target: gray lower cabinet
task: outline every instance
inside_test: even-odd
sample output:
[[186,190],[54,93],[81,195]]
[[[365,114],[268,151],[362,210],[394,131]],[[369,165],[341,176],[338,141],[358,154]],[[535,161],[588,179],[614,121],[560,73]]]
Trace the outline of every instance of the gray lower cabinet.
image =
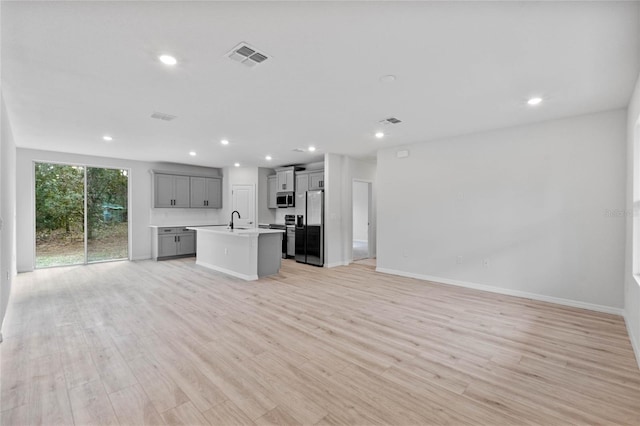
[[196,231],[190,230],[183,227],[158,227],[154,237],[152,251],[154,260],[161,260],[174,257],[189,256],[195,255],[196,251]]
[[293,227],[287,227],[286,231],[287,245],[287,256],[290,257],[295,257],[295,228]]

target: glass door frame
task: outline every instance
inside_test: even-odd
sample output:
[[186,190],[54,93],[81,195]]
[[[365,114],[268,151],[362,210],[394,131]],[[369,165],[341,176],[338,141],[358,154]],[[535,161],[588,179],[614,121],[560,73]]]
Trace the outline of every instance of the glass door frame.
[[[130,260],[132,259],[132,224],[130,211],[132,190],[131,179],[131,168],[125,167],[97,165],[92,165],[85,163],[68,162],[47,160],[32,160],[32,183],[31,187],[32,195],[31,203],[33,222],[33,270],[82,265]],[[84,216],[83,220],[84,234],[84,261],[81,263],[40,267],[36,267],[37,259],[36,241],[37,229],[36,190],[36,164],[51,164],[63,166],[79,167],[83,167],[84,172],[83,181],[83,200]],[[87,168],[98,168],[116,170],[123,170],[127,172],[127,257],[125,258],[92,261],[88,262],[88,238],[87,191]]]

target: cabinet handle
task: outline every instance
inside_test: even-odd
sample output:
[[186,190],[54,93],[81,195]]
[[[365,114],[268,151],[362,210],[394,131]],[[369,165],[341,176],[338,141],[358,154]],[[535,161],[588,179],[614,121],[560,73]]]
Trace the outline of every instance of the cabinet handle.
[[178,236],[177,237],[177,241],[180,242],[180,238],[182,237]]
[[174,242],[177,242],[177,236],[174,236]]
[[319,187],[320,185],[321,189],[324,185],[324,181],[322,180],[321,179]]

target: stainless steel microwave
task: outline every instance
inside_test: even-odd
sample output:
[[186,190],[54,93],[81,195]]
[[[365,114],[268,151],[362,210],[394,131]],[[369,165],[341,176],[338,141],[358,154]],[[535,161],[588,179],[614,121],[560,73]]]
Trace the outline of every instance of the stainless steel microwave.
[[294,192],[278,192],[276,195],[276,203],[279,208],[295,207],[295,196]]

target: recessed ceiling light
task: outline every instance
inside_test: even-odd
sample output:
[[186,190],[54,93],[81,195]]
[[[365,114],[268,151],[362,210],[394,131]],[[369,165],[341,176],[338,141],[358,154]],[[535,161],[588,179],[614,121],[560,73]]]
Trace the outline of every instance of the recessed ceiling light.
[[103,140],[109,142],[113,140],[114,139],[110,136],[108,135],[104,135],[106,136],[103,136]]
[[222,141],[221,139],[221,144],[224,145],[228,145],[229,143],[229,141],[225,139],[223,139]]
[[234,163],[235,168],[236,167],[240,167],[240,163],[236,163],[238,162]]
[[313,152],[317,149],[313,146],[309,146],[308,149],[309,152]]
[[167,65],[172,66],[177,64],[177,61],[175,57],[168,55],[162,55],[157,58],[164,64]]
[[381,77],[380,76],[380,81],[383,82],[392,82],[396,80],[398,78],[394,75],[385,75]]
[[384,137],[384,133],[382,132],[377,132],[376,134],[375,132],[375,137],[378,138],[382,138]]
[[530,98],[527,102],[527,104],[533,106],[538,105],[544,100],[540,97],[532,97],[534,98]]
[[190,151],[189,154],[191,156],[195,156],[198,154],[194,151]]
[[272,159],[273,158],[269,155],[268,155],[264,158],[268,161],[271,161]]

